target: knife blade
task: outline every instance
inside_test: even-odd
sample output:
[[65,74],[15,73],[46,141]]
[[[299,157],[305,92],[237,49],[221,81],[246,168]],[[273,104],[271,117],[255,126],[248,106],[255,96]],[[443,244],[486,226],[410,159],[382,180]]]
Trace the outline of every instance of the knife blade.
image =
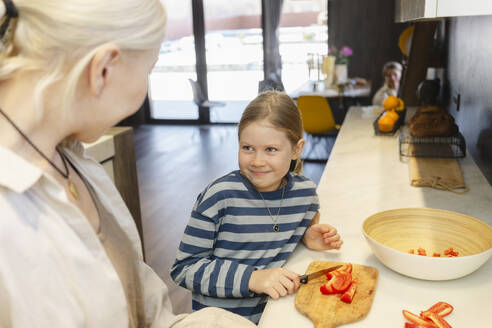
[[314,272],[309,274],[305,274],[300,276],[300,283],[305,284],[307,284],[309,281],[319,277],[326,274],[327,273],[338,269],[344,265],[338,265],[329,268]]

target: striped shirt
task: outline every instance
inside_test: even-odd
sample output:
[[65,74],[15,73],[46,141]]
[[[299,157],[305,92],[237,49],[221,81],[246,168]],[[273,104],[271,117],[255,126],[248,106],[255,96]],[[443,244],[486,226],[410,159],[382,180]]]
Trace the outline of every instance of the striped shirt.
[[[193,310],[211,306],[220,307],[243,316],[257,324],[266,304],[267,295],[251,293],[248,287],[252,270],[281,267],[285,262],[301,239],[311,220],[320,207],[314,182],[301,175],[290,173],[286,175],[287,181],[282,202],[282,189],[274,191],[262,193],[264,200],[248,180],[236,170],[211,183],[198,197],[178,250],[175,262],[171,270],[171,276],[176,283],[192,291],[193,303]],[[281,202],[281,209],[276,221],[279,227],[278,233],[273,231],[274,222],[265,204],[275,218]]]

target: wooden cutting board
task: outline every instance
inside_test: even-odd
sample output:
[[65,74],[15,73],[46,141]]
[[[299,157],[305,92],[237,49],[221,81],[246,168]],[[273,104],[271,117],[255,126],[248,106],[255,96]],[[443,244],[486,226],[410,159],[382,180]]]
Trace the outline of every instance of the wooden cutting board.
[[[315,328],[331,328],[357,321],[365,317],[368,313],[372,304],[377,284],[378,275],[378,271],[375,267],[353,264],[352,277],[358,279],[356,294],[351,304],[340,301],[340,294],[330,295],[323,295],[320,291],[320,286],[327,281],[327,277],[323,276],[311,281],[306,284],[302,284],[295,297],[295,305],[298,311],[307,316],[313,321]],[[340,262],[327,262],[315,261],[310,264],[306,272],[307,274],[333,266],[340,264],[347,264]]]

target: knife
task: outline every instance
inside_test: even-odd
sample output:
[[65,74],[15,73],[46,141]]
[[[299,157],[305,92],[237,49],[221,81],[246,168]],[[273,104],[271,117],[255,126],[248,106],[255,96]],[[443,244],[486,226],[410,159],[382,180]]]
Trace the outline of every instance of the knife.
[[326,274],[327,273],[338,269],[344,265],[338,265],[329,268],[314,272],[309,274],[305,274],[300,276],[300,283],[305,284],[307,284],[309,281],[319,277]]

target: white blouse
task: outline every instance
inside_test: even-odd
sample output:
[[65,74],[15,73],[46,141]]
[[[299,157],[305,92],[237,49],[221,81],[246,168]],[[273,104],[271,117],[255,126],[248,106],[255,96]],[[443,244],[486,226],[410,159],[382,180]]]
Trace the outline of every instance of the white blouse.
[[[93,228],[82,212],[67,199],[64,188],[49,175],[8,149],[0,147],[0,327],[129,327],[128,313],[124,290],[116,272]],[[128,235],[140,259],[138,264],[145,302],[146,320],[148,327],[203,327],[204,321],[214,322],[213,327],[225,327],[232,322],[244,327],[251,327],[243,319],[216,308],[191,314],[174,315],[166,286],[150,267],[143,262],[141,246],[136,227],[131,215],[110,178],[99,163],[86,155],[80,143],[74,143],[71,148],[64,150],[72,163],[90,184],[107,210],[112,212],[122,228]]]

